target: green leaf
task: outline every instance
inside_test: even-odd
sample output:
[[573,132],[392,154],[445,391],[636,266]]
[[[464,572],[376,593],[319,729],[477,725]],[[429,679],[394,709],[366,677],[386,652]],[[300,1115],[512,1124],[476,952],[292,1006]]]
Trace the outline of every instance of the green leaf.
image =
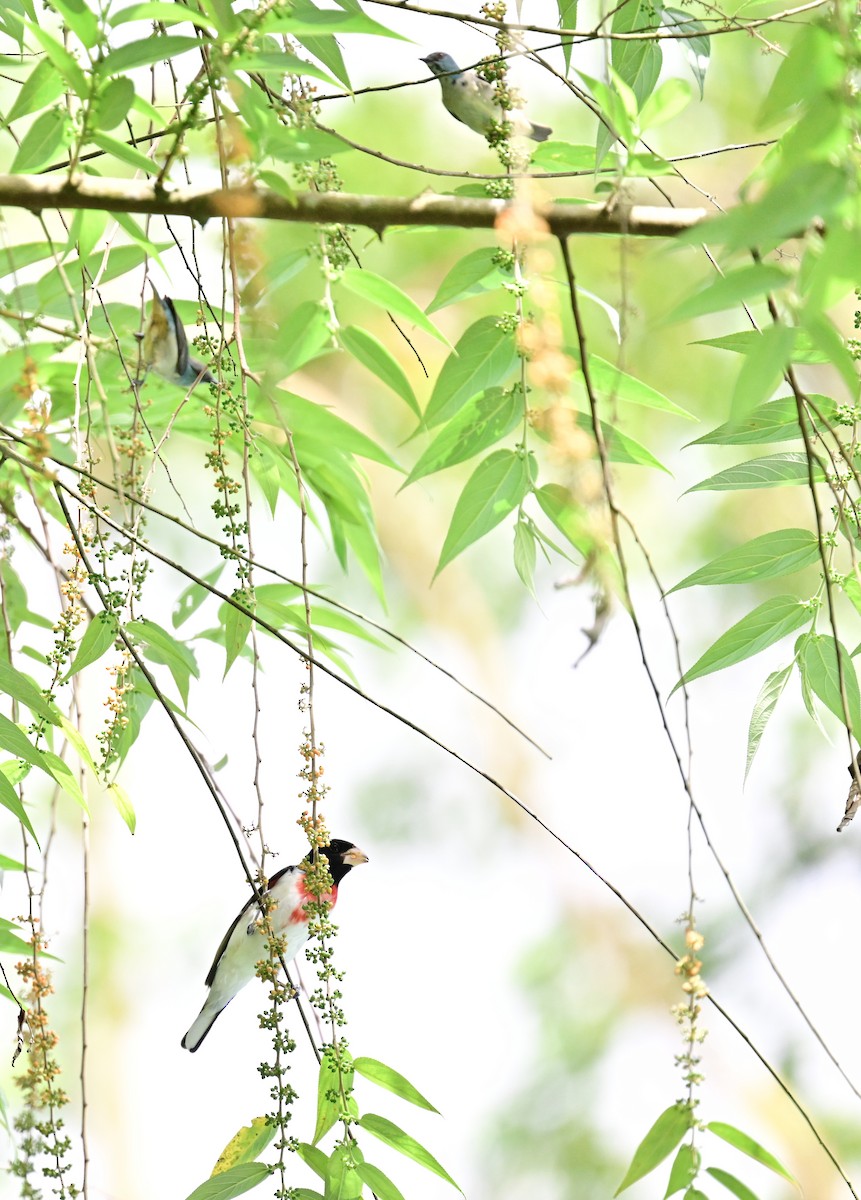
[[362,1116],[356,1123],[368,1132],[394,1149],[418,1163],[447,1181],[457,1190],[463,1192],[452,1178],[435,1158],[418,1142],[384,1117],[369,1113]]
[[[201,584],[192,583],[181,593],[176,602],[172,616],[172,625],[177,628],[193,615],[210,594]],[[206,575],[200,578],[207,583],[215,587],[226,565],[223,561],[220,565]]]
[[345,1063],[340,1074],[330,1051],[324,1051],[319,1066],[316,1123],[312,1142],[315,1146],[338,1121],[344,1108],[341,1092],[348,1093],[353,1085],[353,1066]]
[[385,346],[378,339],[362,328],[347,326],[339,329],[337,336],[340,343],[356,360],[368,369],[407,404],[416,416],[420,416],[420,408],[412,387],[404,371]]
[[515,525],[514,538],[514,563],[517,574],[527,589],[534,597],[534,573],[536,561],[536,549],[537,539],[533,524],[527,519],[518,519]]
[[68,671],[63,679],[63,683],[84,668],[99,660],[116,641],[118,634],[118,625],[116,617],[112,613],[98,612],[92,619],[86,629]]
[[[688,492],[711,490],[719,491],[740,490],[795,484],[807,484],[809,480],[808,460],[803,452],[784,452],[754,459],[723,470],[691,487]],[[825,472],[814,462],[812,474],[815,481],[823,481]]]
[[585,558],[589,557],[593,549],[593,541],[588,531],[588,523],[585,513],[573,504],[571,493],[559,484],[546,484],[533,492],[542,510],[552,523]]
[[423,422],[424,428],[430,428],[453,417],[468,400],[489,388],[504,384],[519,361],[512,333],[500,325],[499,317],[487,316],[481,318],[466,330],[441,369],[426,409]]
[[738,1179],[729,1173],[719,1168],[706,1168],[708,1173],[732,1193],[739,1200],[759,1200],[754,1192]]
[[664,25],[681,33],[702,33],[703,36],[681,38],[675,43],[686,59],[698,84],[701,100],[704,93],[704,81],[710,58],[710,39],[706,33],[705,27],[700,21],[691,18],[688,12],[672,8],[663,8],[660,12],[661,20]]
[[250,1190],[269,1176],[270,1170],[264,1163],[240,1163],[212,1177],[199,1186],[188,1196],[186,1200],[230,1200]]
[[710,280],[705,287],[687,298],[673,310],[668,319],[672,321],[688,320],[711,313],[725,310],[752,298],[766,295],[772,291],[786,286],[791,280],[790,273],[775,265],[758,263],[745,266]]
[[4,769],[0,768],[0,805],[12,812],[34,839],[38,847],[39,843],[29,817],[25,810],[18,794],[8,777]]
[[65,24],[79,39],[89,49],[94,48],[98,42],[100,34],[98,17],[85,0],[49,0],[50,5],[60,16]]
[[784,595],[767,600],[749,613],[718,638],[683,676],[673,689],[673,692],[682,684],[734,665],[762,651],[811,620],[810,610],[794,596]]
[[26,706],[34,714],[48,720],[51,724],[58,725],[61,719],[59,711],[54,704],[45,697],[35,683],[27,676],[20,672],[5,661],[0,658],[0,693],[10,696]]
[[762,687],[753,708],[748,733],[747,754],[745,770],[745,782],[748,775],[767,724],[780,698],[793,669],[793,663],[789,666],[769,674]]
[[531,161],[534,168],[541,171],[570,173],[575,172],[592,173],[595,169],[595,147],[552,140],[538,145],[533,152]]
[[636,1150],[624,1178],[614,1194],[614,1198],[634,1183],[654,1170],[677,1146],[690,1128],[692,1123],[692,1116],[689,1106],[676,1104],[662,1112]]
[[[600,425],[604,444],[608,459],[613,462],[647,466],[669,473],[668,469],[641,444],[623,433],[616,427],[601,420]],[[576,424],[594,437],[594,424],[590,413],[576,413]],[[545,436],[540,428],[536,428],[539,435]]]
[[95,131],[90,134],[90,141],[116,160],[150,175],[158,173],[159,164],[137,149],[116,138]]
[[[701,345],[746,355],[760,345],[761,332],[757,330],[744,330],[715,338],[696,340],[692,345]],[[800,329],[794,348],[792,362],[817,364],[828,362],[828,357],[813,347],[805,331]]]
[[696,1176],[700,1165],[700,1152],[689,1143],[685,1143],[680,1146],[672,1166],[668,1185],[664,1196],[664,1200],[677,1192],[689,1187]]
[[334,447],[347,454],[370,459],[397,471],[402,470],[385,450],[372,439],[326,407],[291,392],[278,390],[276,404],[293,436],[300,464],[306,451],[317,450],[322,457],[329,457],[329,451]]
[[87,803],[80,786],[78,780],[68,765],[54,753],[45,749],[42,753],[42,767],[56,782],[64,792],[77,802],[85,813],[89,811]]
[[686,577],[669,590],[667,594],[695,585],[715,585],[736,584],[783,576],[795,572],[820,560],[818,537],[810,531],[802,529],[783,529],[761,535],[722,554]]
[[797,331],[780,323],[766,328],[759,343],[754,345],[742,364],[731,401],[731,419],[740,420],[756,406],[768,398],[782,380],[786,369],[792,360]]
[[710,1122],[705,1126],[709,1131],[769,1169],[784,1178],[795,1186],[799,1186],[794,1177],[784,1168],[780,1162],[749,1135],[728,1124],[720,1122]]
[[19,173],[23,174],[34,173],[51,162],[63,144],[70,126],[67,113],[59,108],[51,108],[39,115],[27,131],[20,143],[10,168],[12,174]]
[[374,1058],[360,1057],[354,1060],[353,1065],[356,1072],[377,1085],[390,1091],[407,1101],[432,1112],[439,1112],[403,1075]]
[[338,83],[330,74],[319,67],[283,50],[273,51],[265,51],[259,50],[236,55],[230,59],[230,68],[234,71],[258,72],[264,74],[275,73],[283,77],[286,73],[296,77],[308,77],[318,79],[333,87],[338,87]]
[[313,127],[297,128],[285,128],[280,126],[266,136],[266,153],[280,163],[309,162],[331,157],[351,149],[348,143],[336,136]]
[[[625,372],[613,364],[594,354],[588,357],[590,377],[593,388],[597,394],[611,401],[620,400],[637,405],[665,412],[691,420],[696,419],[693,415],[644,382]],[[585,395],[585,387],[582,381],[582,376],[578,372],[573,382]],[[574,357],[579,359],[579,354],[573,353]]]
[[296,37],[313,36],[323,34],[342,34],[346,33],[375,35],[410,42],[409,38],[391,30],[367,16],[358,8],[347,11],[343,8],[331,10],[313,9],[308,5],[301,19],[290,11],[282,12],[277,10],[265,18],[260,27],[262,31],[281,33]]
[[386,311],[399,315],[446,345],[450,345],[447,339],[413,300],[387,279],[368,271],[354,267],[348,267],[342,273],[340,281],[348,290],[362,299]]
[[[726,422],[688,444],[731,445],[757,444],[801,439],[802,435],[798,420],[795,396],[787,396],[762,404],[737,422]],[[822,421],[834,426],[838,423],[837,404],[834,398],[808,392],[808,399],[821,416]],[[819,418],[814,418],[816,425],[820,426]]]
[[152,662],[166,665],[169,669],[182,698],[183,705],[187,706],[190,677],[199,678],[199,670],[195,656],[192,650],[156,623],[148,619],[127,622],[126,629],[133,637],[136,642],[143,645],[145,656]]
[[37,64],[25,79],[5,120],[10,123],[21,117],[42,109],[53,103],[64,92],[64,82],[50,59],[46,57]]
[[249,1126],[244,1126],[233,1136],[219,1156],[212,1173],[213,1177],[238,1164],[252,1162],[257,1159],[273,1140],[278,1128],[264,1117],[254,1117]]
[[452,303],[484,292],[498,285],[503,279],[512,277],[510,272],[503,273],[497,266],[495,261],[500,251],[494,247],[483,247],[469,253],[457,262],[447,273],[439,287],[435,296],[425,311],[430,314]]
[[362,1182],[353,1164],[355,1160],[361,1161],[362,1155],[359,1147],[354,1144],[349,1146],[344,1145],[336,1146],[328,1160],[325,1182],[324,1200],[360,1200],[362,1189]]
[[434,579],[445,566],[471,544],[489,532],[520,504],[532,484],[532,472],[530,463],[524,455],[515,451],[499,450],[491,454],[476,468],[459,497],[434,575]]
[[[577,9],[578,0],[556,0],[559,17],[559,28],[564,29],[576,29]],[[570,70],[570,67],[573,39],[569,38],[563,38],[561,44],[564,60],[566,77]]]
[[5,855],[0,854],[0,871],[25,871],[25,865],[17,860],[12,859]]
[[109,22],[113,28],[133,21],[142,20],[157,21],[166,25],[188,22],[214,32],[216,27],[210,18],[190,8],[176,0],[169,3],[164,0],[145,0],[145,2],[133,4],[117,12],[112,12],[109,16]]
[[328,1162],[328,1156],[318,1148],[306,1143],[298,1143],[296,1150],[298,1155],[321,1179],[325,1179]]
[[41,25],[29,20],[27,26],[29,32],[41,46],[61,77],[83,102],[88,96],[90,89],[88,81],[74,56]]
[[847,347],[846,340],[829,319],[822,314],[807,310],[801,315],[802,326],[812,345],[824,355],[828,361],[840,374],[853,402],[857,401],[860,384],[857,363]]
[[686,82],[678,78],[670,78],[658,87],[647,99],[641,107],[639,118],[639,126],[641,133],[666,123],[673,119],[688,106],[692,98],[692,90]]
[[[663,56],[661,44],[650,40],[630,40],[614,39],[611,44],[611,66],[620,78],[634,93],[638,106],[642,109],[647,97],[652,93],[660,73]],[[655,28],[659,23],[657,11],[647,0],[628,0],[616,8],[613,16],[612,29],[613,33],[627,33]]]
[[6,930],[0,931],[0,953],[7,953],[32,958],[33,952],[33,946],[25,940]]
[[369,1163],[365,1162],[356,1166],[356,1172],[363,1183],[367,1185],[379,1200],[404,1200],[403,1195],[393,1182],[378,1168]]
[[165,35],[155,36],[151,34],[144,38],[127,44],[111,51],[98,63],[97,72],[103,78],[110,76],[123,74],[136,68],[152,65],[157,62],[170,61],[191,50],[199,50],[207,44],[205,39],[178,35]]
[[811,634],[799,640],[796,651],[800,669],[804,680],[811,690],[845,726],[846,720],[841,692],[838,665],[838,651],[842,669],[850,727],[857,738],[861,733],[861,697],[854,662],[846,649],[831,636]]
[[405,482],[404,486],[430,474],[465,461],[496,443],[512,431],[523,418],[523,400],[518,391],[490,388],[468,400],[448,422],[419,458]]
[[[224,622],[224,643],[226,654],[225,677],[238,656],[245,646],[252,624],[252,615],[231,604],[226,607]],[[232,599],[245,606],[250,606],[248,595],[242,592],[234,592]]]
[[110,783],[107,789],[118,812],[127,826],[133,836],[136,828],[136,815],[127,792],[117,782]]
[[750,246],[758,246],[764,253],[791,237],[801,236],[815,218],[826,222],[846,197],[846,178],[843,168],[832,163],[810,162],[798,166],[789,177],[775,184],[756,202],[736,206],[730,211],[697,225],[696,230],[682,235],[680,240],[723,244],[729,250],[743,250]]

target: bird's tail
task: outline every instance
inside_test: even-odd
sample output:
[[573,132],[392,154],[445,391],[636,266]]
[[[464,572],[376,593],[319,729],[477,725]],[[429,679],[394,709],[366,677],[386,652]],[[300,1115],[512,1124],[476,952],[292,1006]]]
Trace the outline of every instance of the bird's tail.
[[217,1018],[226,1006],[226,1002],[218,1008],[211,1004],[211,996],[204,1005],[192,1025],[182,1039],[181,1046],[191,1052],[196,1052]]
[[528,135],[530,139],[539,142],[545,142],[550,136],[553,130],[549,127],[533,123],[531,126],[531,131]]

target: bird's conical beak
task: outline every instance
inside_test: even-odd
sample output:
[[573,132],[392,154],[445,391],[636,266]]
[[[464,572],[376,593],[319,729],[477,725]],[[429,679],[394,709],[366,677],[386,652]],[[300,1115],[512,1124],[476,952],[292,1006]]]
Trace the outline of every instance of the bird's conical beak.
[[353,846],[343,854],[343,862],[347,865],[354,867],[368,862],[369,860],[367,855],[357,847]]

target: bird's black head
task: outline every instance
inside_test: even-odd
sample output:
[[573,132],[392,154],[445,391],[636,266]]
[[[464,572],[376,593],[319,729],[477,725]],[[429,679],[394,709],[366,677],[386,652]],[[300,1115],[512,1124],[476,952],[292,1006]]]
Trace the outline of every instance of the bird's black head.
[[332,839],[328,845],[320,849],[320,853],[327,858],[329,865],[329,872],[336,886],[352,868],[368,861],[368,856],[351,842],[340,839]]

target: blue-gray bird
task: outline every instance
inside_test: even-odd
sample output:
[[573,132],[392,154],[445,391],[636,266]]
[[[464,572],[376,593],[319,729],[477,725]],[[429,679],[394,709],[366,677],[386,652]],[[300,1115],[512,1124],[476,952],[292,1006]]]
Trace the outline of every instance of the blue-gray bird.
[[161,297],[153,286],[153,297],[148,324],[143,337],[143,358],[147,367],[166,379],[188,390],[200,383],[214,383],[214,377],[204,364],[189,355],[187,338],[171,298],[167,296]]
[[503,111],[496,102],[496,94],[492,85],[480,77],[473,69],[461,71],[454,59],[446,52],[435,52],[421,59],[440,80],[444,105],[451,115],[477,133],[484,135],[488,132],[493,122],[509,121],[512,125],[515,136],[526,137],[539,142],[546,141],[552,132],[551,128],[533,123],[518,109]]

